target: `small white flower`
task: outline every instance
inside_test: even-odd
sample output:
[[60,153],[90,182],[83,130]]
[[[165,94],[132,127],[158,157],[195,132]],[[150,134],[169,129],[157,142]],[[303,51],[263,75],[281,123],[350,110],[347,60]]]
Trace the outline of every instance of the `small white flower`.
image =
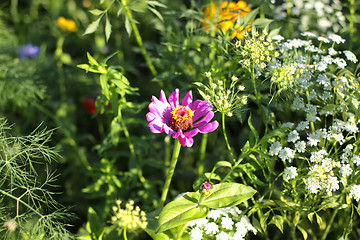
[[352,156],[351,160],[355,165],[359,166],[360,164],[360,156],[358,155],[353,155],[353,158]]
[[214,235],[219,232],[219,228],[217,224],[213,222],[209,222],[211,223],[206,224],[204,229],[206,234],[214,234]]
[[220,218],[221,215],[219,211],[217,210],[213,210],[215,209],[211,210],[210,210],[207,216],[207,218],[212,219],[215,221],[219,218]]
[[339,189],[339,182],[337,178],[335,177],[328,177],[330,178],[326,179],[326,191],[329,192],[333,192]]
[[353,171],[350,165],[348,164],[343,164],[341,168],[340,169],[340,174],[341,174],[343,178],[345,178],[349,176],[350,176]]
[[338,54],[337,53],[337,51],[332,48],[329,48],[328,51],[331,56]]
[[305,106],[303,99],[298,96],[296,96],[293,102],[293,106],[294,110],[302,110]]
[[298,127],[297,125],[296,130],[301,131],[302,131],[309,128],[309,121],[301,121],[300,123],[299,121]]
[[331,33],[331,34],[328,35],[328,38],[338,44],[346,42],[345,41],[345,39],[341,38],[339,35]]
[[272,156],[278,155],[280,151],[282,148],[282,147],[279,141],[277,141],[273,143],[269,148],[269,155]]
[[290,166],[292,167],[286,167],[283,174],[283,178],[286,182],[287,181],[294,178],[298,175],[296,167]]
[[329,43],[330,42],[329,39],[322,37],[318,37],[318,41],[321,41],[325,43]]
[[191,229],[190,234],[190,240],[201,240],[203,236],[203,231],[198,227],[194,227],[196,228]]
[[333,62],[337,64],[339,70],[340,69],[344,69],[346,66],[347,65],[345,60],[341,58],[335,58]]
[[291,127],[295,124],[290,122],[286,122],[282,124],[281,127],[283,128],[288,127],[289,128],[293,128]]
[[308,141],[308,144],[311,146],[317,146],[317,145],[320,141],[320,135],[318,131],[317,133],[313,134],[309,134],[308,139],[307,137]]
[[346,50],[342,52],[345,54],[345,55],[347,59],[347,60],[351,61],[355,63],[358,61],[354,53],[353,53],[350,51]]
[[300,139],[298,132],[295,130],[294,130],[290,132],[288,138],[288,142],[292,142],[294,143],[299,139]]
[[289,162],[294,158],[295,154],[295,151],[292,149],[288,147],[284,147],[286,148],[281,149],[278,155],[279,158],[281,158],[281,160],[285,162],[287,159]]
[[231,237],[228,233],[224,232],[221,232],[216,235],[216,240],[230,240],[231,238]]
[[225,216],[221,218],[221,224],[223,228],[230,230],[232,230],[234,222],[233,221],[230,217],[226,216]]
[[299,141],[295,143],[295,150],[300,153],[304,153],[306,148],[306,144],[305,141]]
[[360,196],[360,185],[355,185],[351,186],[351,187],[349,195],[350,198],[354,198],[357,202],[359,202]]
[[316,194],[318,190],[321,186],[320,187],[320,183],[318,179],[314,177],[308,177],[305,181],[306,189],[311,193]]

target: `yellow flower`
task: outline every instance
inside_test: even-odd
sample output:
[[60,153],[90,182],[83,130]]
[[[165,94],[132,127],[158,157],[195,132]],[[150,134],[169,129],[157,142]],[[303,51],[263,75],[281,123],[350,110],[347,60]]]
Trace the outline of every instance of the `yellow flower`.
[[250,25],[246,26],[239,26],[235,23],[239,15],[242,17],[246,16],[251,10],[244,1],[238,1],[237,3],[233,2],[224,1],[218,9],[216,3],[213,3],[210,9],[210,6],[205,7],[204,12],[205,17],[200,24],[205,27],[205,31],[209,31],[209,25],[214,21],[216,22],[216,26],[215,30],[217,33],[221,29],[222,32],[226,33],[230,29],[236,30],[231,34],[231,38],[235,38],[242,39],[243,37],[243,33],[250,30]]
[[70,19],[67,19],[61,16],[57,20],[57,25],[59,28],[61,30],[65,32],[76,32],[77,30],[77,29],[76,25],[74,21]]

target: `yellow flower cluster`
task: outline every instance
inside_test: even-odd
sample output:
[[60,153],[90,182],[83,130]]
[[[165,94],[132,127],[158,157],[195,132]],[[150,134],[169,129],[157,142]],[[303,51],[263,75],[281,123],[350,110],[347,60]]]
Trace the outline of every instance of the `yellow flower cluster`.
[[111,217],[111,219],[112,223],[117,225],[120,229],[124,229],[125,228],[129,230],[135,230],[140,228],[145,229],[147,226],[147,221],[145,212],[141,210],[138,206],[134,207],[134,202],[135,201],[131,200],[127,203],[126,204],[125,209],[121,209],[121,202],[122,201],[118,200],[116,202],[116,206],[113,206],[114,216]]
[[214,20],[216,25],[215,31],[219,33],[219,29],[225,33],[231,28],[235,30],[231,35],[232,39],[236,37],[241,40],[244,32],[250,30],[250,25],[246,26],[239,26],[236,22],[239,16],[243,17],[247,15],[251,10],[244,1],[238,1],[237,3],[233,2],[224,1],[218,8],[216,4],[217,3],[213,3],[211,7],[209,6],[205,7],[204,12],[205,17],[200,24],[205,27],[205,31],[209,31],[209,26]]
[[273,58],[277,58],[279,55],[275,48],[275,44],[272,42],[271,38],[267,38],[268,33],[264,29],[261,36],[257,31],[253,30],[251,36],[248,32],[244,34],[244,40],[240,41],[240,40],[235,44],[239,49],[241,58],[239,62],[248,67],[252,64],[259,65],[262,69],[266,67],[267,63],[272,61]]
[[77,29],[76,25],[74,21],[70,19],[67,19],[61,16],[57,20],[57,25],[59,28],[61,30],[65,32],[76,32],[77,30]]

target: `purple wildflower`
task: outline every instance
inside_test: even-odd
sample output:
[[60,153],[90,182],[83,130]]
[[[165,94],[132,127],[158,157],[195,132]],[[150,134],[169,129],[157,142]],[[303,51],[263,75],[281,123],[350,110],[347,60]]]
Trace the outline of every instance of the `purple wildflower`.
[[40,52],[40,48],[37,46],[31,44],[27,44],[20,48],[18,54],[19,58],[34,58],[38,56]]
[[191,147],[193,144],[193,137],[199,133],[208,133],[214,131],[219,125],[217,121],[210,122],[214,115],[215,114],[211,111],[213,107],[211,103],[207,101],[197,100],[193,102],[191,89],[183,99],[180,106],[179,101],[179,90],[177,89],[169,96],[168,101],[163,90],[161,90],[159,100],[154,96],[152,97],[152,101],[149,105],[150,112],[145,115],[149,123],[148,125],[152,133],[159,133],[164,132],[167,134],[171,135],[175,138],[179,137],[179,141],[182,146]]

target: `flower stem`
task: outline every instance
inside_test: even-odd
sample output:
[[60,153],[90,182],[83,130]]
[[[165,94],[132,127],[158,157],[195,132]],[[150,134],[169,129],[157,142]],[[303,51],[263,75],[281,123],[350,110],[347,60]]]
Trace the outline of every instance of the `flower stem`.
[[267,132],[268,128],[266,118],[264,116],[261,103],[260,101],[261,97],[258,91],[257,90],[255,76],[255,68],[253,64],[251,67],[251,77],[253,84],[254,92],[256,100],[256,102],[258,106],[260,114],[261,119],[265,127],[265,132]]
[[134,33],[134,35],[139,46],[147,64],[153,76],[157,76],[157,72],[148,55],[145,47],[144,46],[142,39],[136,24],[133,17],[130,9],[127,4],[127,0],[121,0],[121,2],[124,8],[126,14],[130,21],[132,29]]
[[173,152],[173,153],[168,171],[166,177],[165,182],[162,193],[159,205],[161,207],[163,207],[165,203],[168,192],[172,178],[177,162],[181,147],[181,145],[178,139],[175,141]]
[[222,113],[222,129],[225,141],[227,148],[230,153],[233,163],[236,163],[236,159],[235,158],[232,150],[228,140],[225,128],[225,113]]
[[123,234],[124,240],[125,240],[129,239],[127,237],[127,230],[126,226],[123,230]]
[[327,225],[323,235],[322,236],[321,240],[325,240],[326,239],[329,232],[332,226],[332,222],[333,223],[336,216],[338,212],[338,209],[335,209],[332,214],[328,224]]
[[203,174],[204,170],[204,165],[205,155],[207,143],[208,134],[203,134],[200,149],[200,151],[198,165],[198,175],[199,175]]

